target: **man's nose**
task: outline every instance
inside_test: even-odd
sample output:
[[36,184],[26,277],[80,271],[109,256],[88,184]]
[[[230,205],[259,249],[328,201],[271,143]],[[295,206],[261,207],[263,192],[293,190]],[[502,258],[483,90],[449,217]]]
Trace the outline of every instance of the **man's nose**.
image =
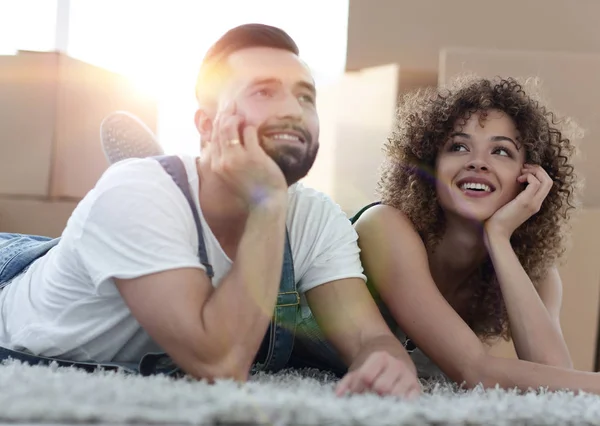
[[277,116],[280,118],[286,118],[301,119],[303,115],[303,109],[297,97],[292,93],[286,93],[282,98],[278,106]]

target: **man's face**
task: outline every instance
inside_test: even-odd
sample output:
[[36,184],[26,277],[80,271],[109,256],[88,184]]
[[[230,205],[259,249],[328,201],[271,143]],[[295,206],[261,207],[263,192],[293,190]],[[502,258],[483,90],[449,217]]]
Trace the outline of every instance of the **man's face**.
[[308,173],[314,163],[319,147],[319,121],[316,108],[316,94],[313,77],[307,66],[293,53],[281,49],[265,48],[248,48],[236,52],[229,56],[227,63],[227,78],[218,99],[218,110],[230,102],[235,102],[236,112],[244,117],[246,124],[257,126],[259,139],[263,148],[280,167],[289,185],[298,181]]

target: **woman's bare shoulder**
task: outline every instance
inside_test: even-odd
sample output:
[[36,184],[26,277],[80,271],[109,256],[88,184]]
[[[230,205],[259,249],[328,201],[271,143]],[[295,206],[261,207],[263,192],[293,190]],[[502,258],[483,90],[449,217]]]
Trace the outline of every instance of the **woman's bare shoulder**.
[[377,238],[393,239],[399,237],[406,237],[422,244],[422,240],[416,231],[411,221],[406,214],[399,209],[388,205],[380,204],[372,207],[362,213],[355,223],[355,228],[360,237],[366,238],[373,236]]

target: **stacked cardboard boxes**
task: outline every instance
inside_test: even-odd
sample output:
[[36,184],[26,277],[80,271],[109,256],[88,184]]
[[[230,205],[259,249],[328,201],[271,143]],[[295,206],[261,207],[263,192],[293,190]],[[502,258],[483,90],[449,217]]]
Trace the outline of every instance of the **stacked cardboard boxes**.
[[22,51],[15,55],[0,56],[0,232],[31,233],[52,236],[60,235],[71,212],[82,197],[92,188],[107,166],[100,144],[100,123],[105,116],[116,110],[127,110],[139,116],[154,130],[156,123],[156,104],[154,100],[135,90],[133,85],[124,77],[93,65],[82,62],[60,53]]

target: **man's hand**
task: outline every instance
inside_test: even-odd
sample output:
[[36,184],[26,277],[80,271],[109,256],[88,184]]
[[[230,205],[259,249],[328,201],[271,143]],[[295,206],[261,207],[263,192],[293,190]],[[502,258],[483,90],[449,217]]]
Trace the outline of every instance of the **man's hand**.
[[287,183],[281,169],[260,145],[256,128],[245,123],[244,117],[237,114],[235,104],[233,100],[226,108],[219,112],[213,124],[213,129],[210,142],[206,145],[204,156],[209,159],[212,171],[223,179],[229,186],[233,192],[241,198],[251,207],[265,203],[273,199],[287,199]]
[[380,395],[389,395],[409,399],[417,398],[421,393],[421,386],[415,373],[404,362],[384,351],[380,351],[371,353],[361,366],[356,370],[348,372],[338,384],[336,390],[336,395],[341,396],[347,393],[355,393],[374,392]]

